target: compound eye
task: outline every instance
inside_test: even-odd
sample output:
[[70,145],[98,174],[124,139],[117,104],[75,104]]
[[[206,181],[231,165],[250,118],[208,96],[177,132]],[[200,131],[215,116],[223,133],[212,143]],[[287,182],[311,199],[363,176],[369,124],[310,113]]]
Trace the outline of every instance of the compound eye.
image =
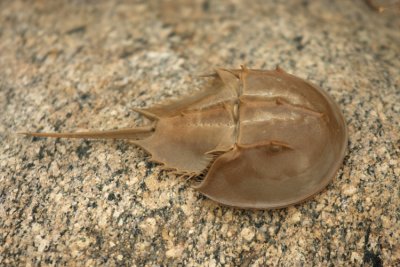
[[293,150],[293,148],[289,145],[285,143],[277,141],[271,141],[266,147],[267,154],[268,153],[277,154],[277,153],[286,151],[291,150]]
[[279,152],[283,150],[283,147],[279,145],[273,144],[272,143],[269,147],[269,151],[275,153]]

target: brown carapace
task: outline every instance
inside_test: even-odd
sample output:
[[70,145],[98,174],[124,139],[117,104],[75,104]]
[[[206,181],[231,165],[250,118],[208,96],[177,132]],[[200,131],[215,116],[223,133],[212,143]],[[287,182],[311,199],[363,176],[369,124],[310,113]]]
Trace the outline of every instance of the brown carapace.
[[242,65],[242,69],[229,69],[217,68],[215,74],[209,75],[211,80],[202,91],[179,101],[140,110],[135,110],[150,119],[151,123],[146,127],[100,132],[62,133],[23,133],[32,136],[78,138],[99,138],[128,139],[151,154],[151,160],[157,162],[179,174],[202,178],[194,187],[209,198],[223,204],[241,208],[268,209],[285,207],[302,201],[309,198],[327,186],[340,167],[345,153],[347,142],[347,133],[344,119],[336,103],[322,90],[306,81],[289,74],[278,68],[272,71],[249,69]]

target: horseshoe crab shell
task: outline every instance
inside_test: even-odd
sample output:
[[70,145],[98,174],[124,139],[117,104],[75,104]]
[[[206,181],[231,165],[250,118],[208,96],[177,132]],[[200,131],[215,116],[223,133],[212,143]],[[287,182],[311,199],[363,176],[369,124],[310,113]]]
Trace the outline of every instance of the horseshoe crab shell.
[[347,145],[347,134],[345,122],[339,107],[327,93],[313,84],[285,72],[279,68],[275,70],[256,70],[244,68],[240,69],[229,69],[217,68],[210,83],[200,92],[181,100],[143,110],[136,110],[152,120],[152,124],[146,127],[100,132],[68,133],[24,133],[33,136],[80,138],[116,138],[127,139],[146,150],[151,156],[151,160],[162,164],[165,168],[190,177],[202,176],[203,180],[195,186],[199,192],[220,203],[241,208],[268,209],[285,207],[307,199],[325,188],[335,175],[341,165]]

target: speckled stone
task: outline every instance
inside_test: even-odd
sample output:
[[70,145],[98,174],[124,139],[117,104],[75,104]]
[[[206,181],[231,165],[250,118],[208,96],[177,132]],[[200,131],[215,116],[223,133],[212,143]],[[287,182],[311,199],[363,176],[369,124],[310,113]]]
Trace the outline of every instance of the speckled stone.
[[[0,1],[0,266],[74,266],[157,266],[240,266],[396,266],[400,266],[400,150],[400,16],[392,11],[381,14],[375,13],[362,1],[233,1],[10,1]],[[16,135],[15,131],[58,131],[92,129],[111,129],[147,123],[131,108],[148,106],[163,100],[192,93],[204,82],[195,75],[210,72],[214,66],[237,67],[244,62],[251,68],[272,69],[278,64],[288,72],[312,81],[328,91],[339,104],[347,121],[350,140],[343,167],[328,188],[311,200],[293,207],[272,211],[239,210],[218,205],[195,192],[184,179],[161,170],[160,166],[148,162],[145,152],[122,141],[96,141],[30,138]]]

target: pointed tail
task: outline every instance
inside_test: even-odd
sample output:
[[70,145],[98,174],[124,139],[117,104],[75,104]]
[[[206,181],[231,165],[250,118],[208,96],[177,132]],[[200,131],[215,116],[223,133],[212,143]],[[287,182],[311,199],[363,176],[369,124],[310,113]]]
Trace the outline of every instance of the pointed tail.
[[105,131],[90,131],[86,132],[66,133],[50,133],[28,132],[18,132],[21,134],[29,136],[40,137],[65,138],[77,138],[100,139],[133,139],[135,140],[147,138],[149,136],[154,132],[154,126],[145,126],[143,127],[131,128],[125,129]]

